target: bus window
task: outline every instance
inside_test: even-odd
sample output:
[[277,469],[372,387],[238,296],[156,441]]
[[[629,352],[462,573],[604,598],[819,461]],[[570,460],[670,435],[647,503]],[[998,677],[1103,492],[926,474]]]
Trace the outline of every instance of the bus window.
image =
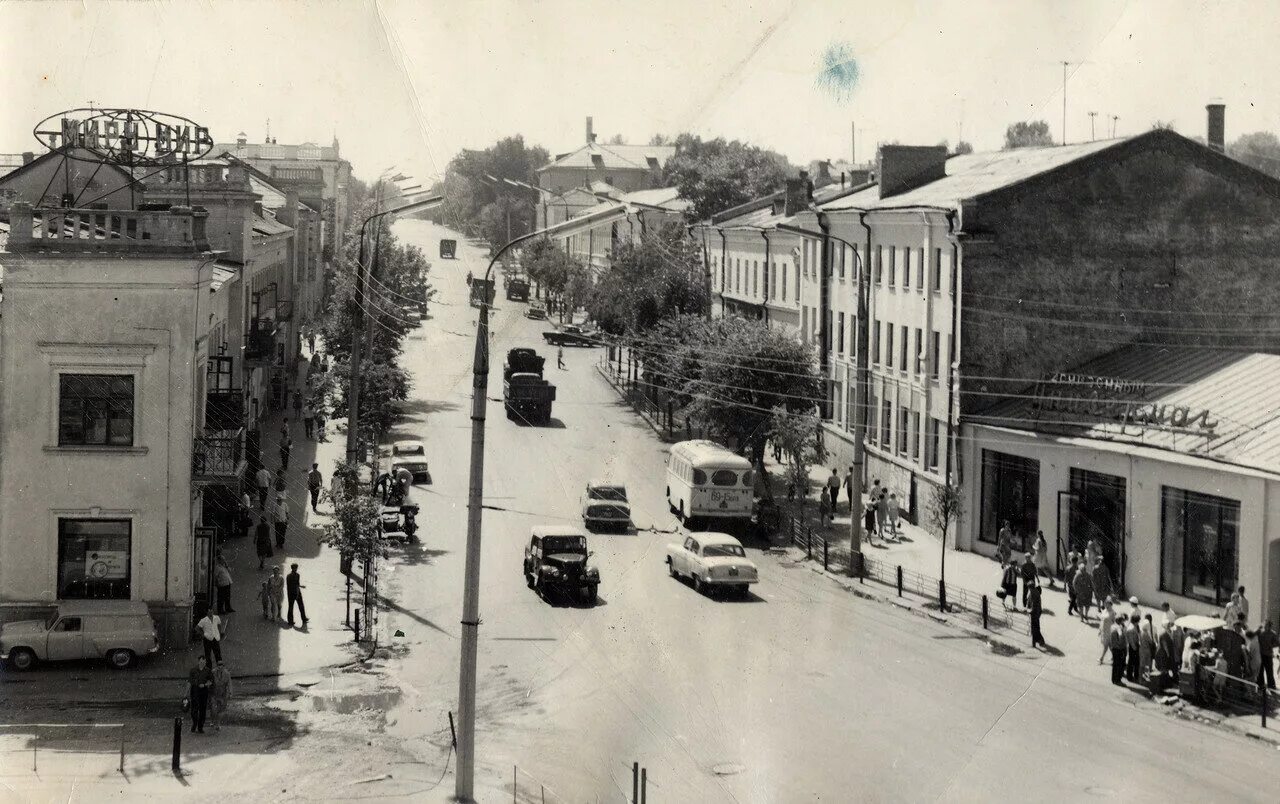
[[712,484],[718,486],[732,486],[737,484],[738,477],[735,471],[724,469],[714,471],[711,478]]
[[705,485],[707,482],[707,477],[705,472],[699,469],[693,469],[693,484],[699,486]]
[[751,486],[753,478],[753,473],[750,469],[742,473],[742,486]]

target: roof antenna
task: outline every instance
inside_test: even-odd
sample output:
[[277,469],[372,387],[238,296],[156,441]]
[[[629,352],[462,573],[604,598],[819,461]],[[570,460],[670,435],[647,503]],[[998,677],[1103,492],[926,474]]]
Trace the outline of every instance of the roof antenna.
[[266,135],[265,139],[266,143],[271,143],[270,130],[270,121],[269,116],[266,120]]

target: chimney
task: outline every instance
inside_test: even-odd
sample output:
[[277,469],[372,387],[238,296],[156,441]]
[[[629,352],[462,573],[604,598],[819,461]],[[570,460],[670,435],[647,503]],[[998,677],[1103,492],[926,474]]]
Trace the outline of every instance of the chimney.
[[1215,102],[1206,105],[1207,115],[1207,146],[1221,153],[1225,153],[1225,105],[1219,102]]
[[945,165],[948,153],[946,146],[916,146],[886,145],[880,147],[878,156],[879,196],[884,198],[910,191],[931,182],[946,177]]
[[587,115],[586,120],[585,129],[586,143],[591,145],[595,140],[595,135],[593,129],[593,118]]
[[809,181],[807,172],[802,170],[799,174],[798,178],[786,180],[784,215],[791,216],[811,207],[812,202],[813,184]]
[[254,202],[253,207],[253,211],[256,216],[262,217],[264,212],[262,202],[259,200]]
[[291,227],[297,228],[297,213],[299,202],[299,195],[297,190],[291,189],[286,191],[286,198],[284,206],[276,211],[276,216],[277,220]]
[[34,159],[34,153],[29,151],[22,153],[22,157],[23,165],[30,164]]

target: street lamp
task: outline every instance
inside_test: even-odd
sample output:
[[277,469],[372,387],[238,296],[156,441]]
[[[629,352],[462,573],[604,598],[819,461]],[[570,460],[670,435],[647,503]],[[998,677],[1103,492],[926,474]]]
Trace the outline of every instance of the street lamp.
[[[459,685],[457,752],[458,757],[455,798],[460,801],[472,801],[474,774],[474,747],[477,649],[479,618],[478,604],[482,514],[485,426],[489,365],[489,295],[481,292],[473,363],[472,432],[470,454],[467,530]],[[631,208],[621,205],[567,221],[511,239],[493,254],[484,275],[484,287],[488,286],[494,266],[509,248],[535,237],[554,235],[609,223],[627,216]]]
[[[359,406],[361,382],[360,367],[363,345],[365,289],[365,256],[366,234],[369,223],[384,216],[420,210],[436,206],[443,202],[443,195],[439,195],[417,200],[401,206],[382,211],[376,211],[364,219],[360,231],[360,243],[357,270],[357,277],[353,316],[354,320],[350,365],[349,388],[347,403],[348,411],[346,459],[349,464],[356,463],[358,452]],[[374,257],[376,270],[377,252],[375,248]]]

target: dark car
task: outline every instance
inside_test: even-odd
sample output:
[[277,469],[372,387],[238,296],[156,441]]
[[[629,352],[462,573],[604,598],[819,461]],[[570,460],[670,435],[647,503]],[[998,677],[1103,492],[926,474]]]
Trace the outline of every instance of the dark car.
[[584,329],[576,325],[564,325],[556,329],[548,331],[543,333],[544,340],[549,344],[556,345],[585,346],[598,346],[600,342],[598,334]]
[[586,535],[577,528],[561,526],[534,526],[524,557],[523,570],[527,584],[545,598],[549,590],[560,590],[576,596],[584,602],[592,605],[596,604],[599,579],[598,569],[588,564],[591,554],[587,549]]

